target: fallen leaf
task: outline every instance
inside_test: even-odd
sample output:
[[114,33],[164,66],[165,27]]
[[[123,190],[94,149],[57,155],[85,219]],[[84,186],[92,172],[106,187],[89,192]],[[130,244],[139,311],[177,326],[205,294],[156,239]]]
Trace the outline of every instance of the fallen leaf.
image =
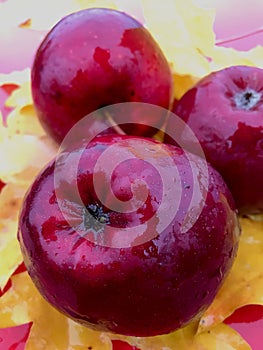
[[115,339],[122,340],[127,342],[131,345],[137,347],[141,350],[173,350],[176,343],[176,350],[190,350],[193,343],[197,328],[197,324],[195,323],[190,324],[190,325],[170,334],[166,335],[151,337],[128,337],[112,335],[112,338]]
[[189,350],[252,350],[248,343],[241,337],[239,333],[238,333],[230,327],[222,323],[200,334],[195,337],[194,342],[192,346]]
[[[263,268],[262,264],[263,246],[263,221],[257,217],[241,219],[243,232],[237,257],[234,266],[210,308],[206,311],[199,324],[193,324],[168,335],[146,338],[126,337],[97,332],[88,329],[74,322],[58,312],[44,300],[37,290],[26,272],[11,277],[12,283],[11,288],[0,297],[0,327],[14,326],[33,322],[26,350],[56,349],[61,350],[86,350],[90,346],[96,350],[112,350],[111,339],[122,339],[143,350],[250,350],[249,346],[238,333],[222,322],[239,307],[249,304],[263,304]],[[165,4],[146,0],[141,1],[139,10],[135,11],[134,6],[123,0],[76,0],[46,1],[43,6],[52,10],[49,19],[43,17],[43,8],[33,0],[25,0],[29,6],[22,5],[19,11],[10,12],[15,0],[9,0],[1,4],[0,29],[2,33],[12,33],[12,38],[31,38],[35,43],[29,47],[36,49],[35,44],[45,32],[62,17],[74,10],[90,7],[102,7],[119,8],[129,12],[129,5],[134,14],[138,14],[159,44],[167,57],[173,71],[175,88],[175,96],[177,100],[202,77],[212,71],[232,65],[244,64],[262,67],[263,46],[244,52],[216,46],[213,25],[215,16],[214,1],[208,0],[166,0]],[[37,118],[33,107],[30,86],[30,68],[0,74],[0,85],[14,84],[19,86],[6,101],[5,106],[9,112],[6,125],[0,124],[0,179],[7,183],[0,193],[0,289],[5,286],[10,277],[22,260],[19,244],[16,237],[18,217],[24,193],[40,170],[57,153],[57,146],[46,136]],[[24,60],[27,65],[35,53],[31,50]],[[7,64],[10,56],[7,49],[5,59]]]
[[1,161],[0,166],[0,178],[5,182],[32,182],[34,178],[41,169],[46,164],[56,155],[57,147],[49,138],[45,136],[40,138],[33,135],[29,135],[15,134],[11,136],[4,130],[0,131],[0,157]]
[[30,322],[29,324],[26,324],[14,327],[8,328],[0,329],[0,339],[1,349],[4,350],[23,350],[29,334],[31,326]]
[[211,7],[202,7],[198,2],[191,0],[179,1],[167,0],[164,7],[162,2],[155,2],[148,0],[141,0],[147,27],[155,38],[171,64],[174,71],[179,74],[184,75],[189,75],[201,77],[210,72],[211,70],[209,62],[206,57],[214,47],[215,38],[213,30],[213,23],[215,14],[215,10]]
[[117,9],[116,2],[117,1],[107,0],[76,0],[76,2],[80,7],[80,9],[93,8],[91,7],[102,8],[100,7],[105,8]]
[[258,304],[263,305],[263,266],[262,262],[263,250],[263,220],[254,221],[248,218],[244,218],[240,220],[241,222],[242,232],[237,257],[228,277],[227,278],[212,304],[203,316],[200,322],[198,332],[202,332],[207,328],[209,328],[223,321],[237,309],[244,305],[253,304]]
[[6,123],[8,128],[8,134],[11,135],[16,134],[33,135],[38,136],[43,136],[46,134],[39,121],[36,116],[34,108],[32,104],[26,105],[21,108],[17,108],[12,111],[8,116]]
[[31,93],[31,89],[29,81],[25,81],[27,82],[22,83],[18,88],[14,90],[5,103],[6,107],[12,107],[17,108],[15,107],[22,108],[23,106],[32,105],[32,102],[33,104]]
[[195,77],[188,75],[184,75],[176,74],[176,72],[173,76],[174,84],[174,97],[178,100],[182,97],[184,93],[185,93],[197,83],[199,79]]
[[0,265],[0,289],[3,289],[12,274],[16,269],[23,259],[21,254],[19,244],[17,238],[17,232],[18,224],[17,226],[18,216],[19,212],[24,195],[27,189],[27,186],[20,186],[16,184],[8,183],[4,187],[1,192],[0,199],[0,254],[1,258]]
[[78,350],[83,349],[87,350],[89,346],[93,349],[106,350],[111,350],[112,346],[109,337],[103,335],[102,333],[93,331],[77,324],[60,313],[46,302],[39,293],[26,272],[24,272],[12,277],[12,286],[0,299],[0,327],[10,327],[27,323],[32,321],[33,323],[25,350],[44,350],[48,349],[67,350]]
[[233,329],[223,323],[221,323],[214,327],[210,328],[203,332],[198,334],[196,332],[198,324],[194,323],[186,327],[168,335],[146,338],[119,337],[118,339],[128,342],[130,345],[138,347],[141,350],[214,350],[252,350],[247,342]]

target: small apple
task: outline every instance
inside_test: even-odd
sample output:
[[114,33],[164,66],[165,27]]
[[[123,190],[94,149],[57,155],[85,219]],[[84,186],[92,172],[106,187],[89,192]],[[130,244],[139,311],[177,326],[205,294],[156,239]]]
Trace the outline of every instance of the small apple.
[[[246,66],[233,66],[212,73],[202,79],[178,101],[173,111],[186,122],[193,131],[203,148],[207,160],[220,172],[231,191],[238,207],[240,214],[254,214],[263,212],[263,184],[262,180],[263,168],[263,70],[259,68]],[[167,130],[172,131],[173,127],[172,117],[167,124]],[[170,137],[166,135],[165,142],[174,143]]]
[[[231,194],[219,174],[201,158],[188,154],[178,147],[161,143],[152,139],[132,136],[103,135],[93,139],[87,146],[62,151],[38,176],[26,196],[20,216],[18,236],[28,272],[42,295],[56,308],[74,320],[97,330],[137,336],[151,336],[171,332],[198,318],[203,311],[209,306],[231,266],[235,257],[240,233],[236,212]],[[194,205],[190,206],[192,197],[195,197]],[[207,176],[203,169],[207,165]]]
[[[147,29],[140,23],[130,16],[120,11],[102,8],[92,8],[73,13],[62,19],[47,35],[38,49],[33,63],[31,79],[32,83],[32,94],[35,107],[40,120],[47,133],[60,143],[68,132],[78,120],[96,110],[108,105],[123,102],[143,102],[169,108],[172,101],[173,80],[170,67],[160,48]],[[164,123],[165,115],[146,116],[145,125],[136,126],[136,120],[142,116],[135,110],[129,126],[123,127],[127,133],[136,135],[151,136]],[[148,117],[154,118],[155,129],[147,126]],[[105,120],[109,116],[103,116]]]

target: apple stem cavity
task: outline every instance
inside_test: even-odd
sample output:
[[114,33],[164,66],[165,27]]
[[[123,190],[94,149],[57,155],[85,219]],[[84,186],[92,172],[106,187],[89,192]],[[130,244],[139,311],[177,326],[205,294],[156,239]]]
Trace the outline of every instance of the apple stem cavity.
[[96,203],[97,204],[90,204],[85,208],[84,213],[84,225],[86,229],[91,229],[97,232],[100,232],[103,228],[104,230],[104,226],[110,224],[110,219],[108,214],[103,211],[103,208]]
[[237,108],[240,109],[245,110],[249,110],[255,107],[256,104],[260,101],[262,94],[252,89],[245,89],[247,90],[240,92],[242,93],[237,93],[234,97],[234,101]]

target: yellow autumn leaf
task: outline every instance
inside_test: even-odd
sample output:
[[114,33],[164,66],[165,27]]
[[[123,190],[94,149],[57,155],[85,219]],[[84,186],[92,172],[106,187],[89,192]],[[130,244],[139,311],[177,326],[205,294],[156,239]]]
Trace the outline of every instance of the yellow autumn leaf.
[[197,324],[192,324],[178,331],[168,335],[153,337],[143,338],[116,336],[104,333],[99,333],[77,324],[60,313],[47,303],[38,292],[26,272],[12,277],[12,287],[5,295],[0,298],[0,327],[13,326],[33,321],[33,325],[26,346],[26,350],[43,350],[47,349],[68,350],[76,350],[87,349],[90,345],[93,349],[104,350],[111,350],[111,339],[121,339],[143,350],[174,350],[176,345],[176,350],[250,350],[248,344],[231,328],[223,324],[217,326],[208,331],[196,336],[196,332]]
[[176,74],[177,73],[173,74],[174,88],[174,97],[178,100],[191,88],[197,83],[199,79],[195,77],[188,75],[184,75]]
[[18,89],[14,90],[6,102],[6,106],[15,109],[8,115],[7,122],[7,126],[0,125],[0,179],[6,182],[15,182],[30,183],[45,164],[53,158],[56,154],[58,147],[44,132],[35,113],[32,103],[31,90],[28,82],[21,85]]
[[113,339],[118,339],[126,341],[131,345],[138,347],[141,350],[158,350],[162,349],[169,350],[246,350],[252,350],[246,341],[233,329],[223,323],[221,323],[214,327],[210,328],[199,334],[196,333],[197,327],[196,322],[189,325],[189,326],[167,335],[146,338],[126,337],[117,337],[113,335]]
[[29,182],[33,180],[42,167],[56,155],[57,147],[47,136],[39,137],[32,135],[15,134],[11,136],[8,135],[8,130],[0,132],[0,177],[5,182],[13,182],[17,181],[22,182]]
[[44,350],[48,349],[57,350],[74,350],[87,349],[90,345],[93,349],[106,350],[111,350],[112,346],[109,338],[101,333],[93,331],[77,324],[60,313],[47,303],[38,292],[27,273],[25,272],[12,277],[12,286],[0,299],[0,327],[8,327],[26,323],[33,321],[33,323],[25,350]]
[[83,9],[95,7],[109,8],[113,9],[117,9],[116,1],[108,0],[76,0],[76,2],[80,7],[80,9]]
[[210,66],[206,56],[213,48],[215,40],[213,29],[213,23],[215,14],[215,10],[211,7],[206,7],[200,6],[200,1],[188,0],[182,1],[166,0],[165,5],[161,2],[155,2],[148,0],[142,0],[142,5],[144,12],[147,27],[150,31],[164,52],[174,71],[179,74],[184,75],[190,75],[200,77],[210,72]]
[[190,350],[193,343],[194,337],[196,333],[197,325],[195,322],[190,325],[170,334],[166,335],[151,337],[129,337],[112,335],[112,338],[122,340],[127,342],[131,345],[137,347],[141,350],[158,350],[162,349],[169,350],[174,350],[174,346],[176,345],[176,350]]
[[105,333],[97,332],[80,325],[68,319],[69,335],[69,341],[72,350],[85,350],[89,347],[95,350],[111,350],[112,348],[111,338]]
[[31,135],[40,136],[44,136],[45,132],[40,123],[36,115],[34,108],[32,104],[26,105],[21,108],[17,108],[11,112],[8,116],[7,121],[8,135],[18,134]]
[[211,63],[211,68],[213,71],[222,69],[229,66],[237,65],[241,65],[256,66],[263,69],[262,54],[263,56],[263,46],[258,45],[254,48],[250,50],[246,51],[239,51],[232,48],[218,47],[214,47],[211,54],[212,58]]
[[31,93],[31,87],[29,82],[21,84],[18,89],[14,90],[5,102],[5,106],[14,109],[8,116],[7,121],[7,125],[8,135],[19,134],[33,135],[40,136],[44,136],[45,132],[40,124],[39,120],[36,114],[33,104]]
[[29,81],[27,81],[19,85],[19,88],[13,91],[6,101],[5,105],[8,107],[12,107],[16,108],[17,107],[21,108],[24,106],[29,105],[33,103],[31,94],[31,90]]
[[0,289],[3,289],[7,283],[10,277],[23,260],[17,239],[17,225],[16,221],[11,221],[10,221],[3,225],[2,223],[0,226],[0,254],[1,258],[0,265]]
[[[87,350],[88,345],[97,350],[111,350],[110,338],[126,339],[129,343],[137,346],[144,350],[249,350],[247,343],[231,328],[221,322],[239,306],[252,303],[262,304],[262,284],[263,223],[255,220],[241,219],[243,231],[237,259],[231,272],[213,303],[200,322],[197,335],[197,325],[193,324],[169,335],[149,338],[130,338],[94,332],[75,323],[53,309],[39,294],[26,273],[12,277],[12,288],[0,300],[0,328],[34,321],[25,350],[51,349],[66,350]],[[0,125],[0,178],[9,184],[0,193],[0,287],[4,286],[12,273],[22,259],[16,235],[17,225],[17,215],[23,192],[32,181],[42,166],[55,155],[57,148],[48,137],[44,136],[33,109],[30,88],[30,68],[23,71],[0,75],[0,84],[14,83],[22,86],[18,90],[14,91],[7,101],[6,105],[14,108],[7,120],[7,129]],[[142,0],[141,4],[144,14],[146,25],[162,48],[170,63],[173,70],[175,87],[175,97],[179,98],[201,77],[215,70],[231,65],[244,64],[262,67],[263,46],[259,46],[247,52],[242,52],[232,49],[215,46],[213,28],[214,12],[212,0],[166,0],[165,4],[146,0]],[[51,29],[49,23],[59,19],[59,14],[66,14],[72,10],[90,7],[104,7],[129,9],[128,1],[92,0],[75,0],[47,1],[43,6],[52,8],[52,15],[48,20],[44,18],[33,0],[28,0],[29,6],[14,13],[13,23],[20,25],[23,19],[28,19],[26,8],[30,9],[30,21],[26,24],[31,28]],[[4,11],[1,15],[4,20]]]
[[15,90],[12,93],[7,99],[5,103],[6,107],[12,107],[17,108],[15,107],[21,108],[24,106],[29,105],[33,103],[31,93],[31,89],[29,81],[27,79],[27,81],[19,85],[19,87]]
[[209,328],[223,321],[238,308],[250,304],[259,304],[263,305],[263,266],[262,262],[263,252],[263,220],[256,221],[248,218],[241,219],[242,233],[238,253],[233,267],[230,273],[222,287],[218,293],[213,303],[205,313],[200,321],[199,332],[203,332],[207,328]]
[[114,9],[125,12],[139,21],[143,24],[144,24],[144,17],[142,8],[141,4],[141,0],[132,0],[134,1],[126,0],[75,0],[78,5],[81,9],[94,8],[92,7],[101,8],[105,8]]
[[12,183],[8,183],[2,190],[0,197],[0,254],[1,258],[0,263],[0,289],[3,289],[11,275],[22,261],[22,256],[20,250],[19,244],[17,238],[17,226],[18,216],[22,201],[25,193],[27,189],[27,186],[22,186]]
[[27,191],[28,186],[10,182],[6,184],[4,188],[2,189],[0,197],[0,227],[2,227],[3,223],[10,220],[17,220],[19,209],[20,211],[21,204],[26,191]]
[[[230,327],[222,323],[210,329],[209,329],[202,333],[195,336],[192,346],[189,350],[252,350],[248,343],[234,330]],[[187,350],[189,349],[184,349]]]

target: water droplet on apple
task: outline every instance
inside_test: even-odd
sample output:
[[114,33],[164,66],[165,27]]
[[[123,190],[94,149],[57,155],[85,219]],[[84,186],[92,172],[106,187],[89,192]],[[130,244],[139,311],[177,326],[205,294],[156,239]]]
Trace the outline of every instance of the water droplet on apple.
[[228,139],[227,141],[226,139],[226,144],[228,149],[231,149],[233,142],[232,141]]

